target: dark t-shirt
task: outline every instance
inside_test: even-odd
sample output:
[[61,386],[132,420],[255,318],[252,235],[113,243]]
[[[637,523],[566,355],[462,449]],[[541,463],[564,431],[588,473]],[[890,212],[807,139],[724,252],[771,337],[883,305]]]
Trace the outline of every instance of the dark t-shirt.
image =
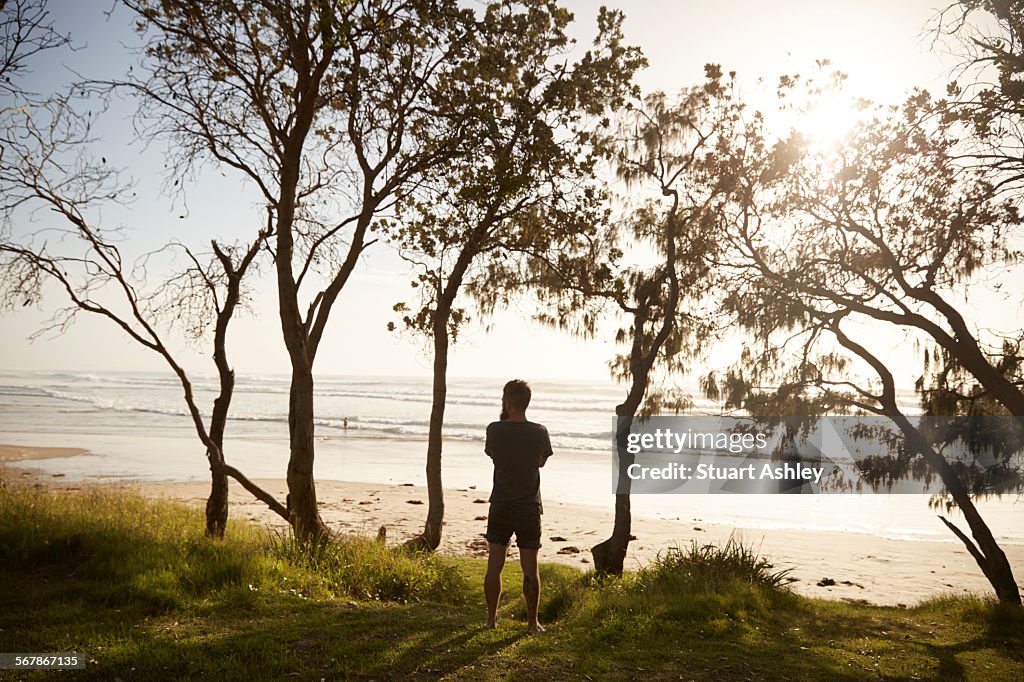
[[506,421],[491,422],[487,427],[485,453],[493,459],[494,466],[493,487],[489,501],[493,503],[512,502],[535,502],[541,504],[539,468],[543,466],[552,452],[548,431],[543,425],[532,422]]

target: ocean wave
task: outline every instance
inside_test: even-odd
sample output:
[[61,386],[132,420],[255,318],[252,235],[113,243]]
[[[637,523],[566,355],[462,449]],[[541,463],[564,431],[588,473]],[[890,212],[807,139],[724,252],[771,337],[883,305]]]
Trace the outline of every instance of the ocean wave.
[[[316,427],[329,434],[344,430],[347,416],[349,432],[425,439],[429,430],[428,410],[432,397],[427,380],[338,378],[318,380],[315,396],[317,401]],[[0,392],[12,404],[20,399],[47,397],[90,405],[96,410],[154,414],[176,419],[189,417],[179,384],[173,375],[76,373],[61,372],[39,373],[0,373]],[[611,428],[615,401],[604,387],[601,394],[579,390],[576,385],[555,386],[531,407],[531,414],[549,426],[555,447],[606,451],[611,445]],[[487,423],[497,414],[497,401],[492,387],[481,381],[454,382],[447,401],[449,409],[444,427],[445,439],[482,441]],[[287,380],[278,376],[258,385],[250,381],[238,381],[230,422],[268,425],[265,429],[254,425],[247,430],[254,433],[287,428]],[[205,421],[218,387],[216,380],[201,376],[193,382],[198,405]],[[695,412],[714,413],[714,404],[698,400]]]
[[[387,418],[363,417],[349,417],[348,431],[383,433],[399,436],[426,437],[429,431],[429,422],[425,420],[407,420]],[[558,446],[589,450],[605,450],[611,446],[612,433],[610,429],[606,431],[555,431],[551,433],[552,443]],[[484,442],[485,424],[473,422],[446,422],[444,426],[444,437],[448,439]],[[344,431],[344,418],[315,419],[315,425]]]
[[[381,386],[367,382],[363,384],[329,384],[325,387],[323,382],[317,382],[315,392],[316,397],[333,398],[351,398],[369,400],[394,400],[417,403],[431,403],[433,399],[431,388]],[[581,412],[613,409],[616,403],[614,399],[587,398],[582,400],[572,396],[545,395],[542,401],[538,401],[546,410]],[[498,405],[501,398],[493,393],[465,392],[457,389],[449,389],[446,400],[447,404],[487,407]],[[253,387],[252,392],[271,394],[286,394],[289,390],[288,385],[280,386],[259,385]],[[361,385],[378,389],[364,390],[356,387]],[[240,383],[240,387],[247,387]]]
[[0,395],[24,396],[45,397],[49,395],[45,390],[37,387],[14,385],[0,385]]
[[[319,398],[398,401],[419,404],[430,404],[433,398],[429,380],[335,378],[317,378],[315,395]],[[88,400],[92,390],[98,387],[142,391],[146,389],[173,390],[181,386],[173,375],[147,374],[108,374],[51,372],[38,375],[45,383],[46,388],[69,399]],[[565,386],[552,385],[535,404],[542,409],[558,412],[584,413],[610,411],[621,399],[606,387],[570,384]],[[499,392],[491,386],[477,388],[459,387],[459,380],[453,380],[448,391],[447,404],[474,407],[493,407],[499,403]],[[236,393],[278,395],[287,395],[290,389],[288,378],[282,375],[263,378],[240,378],[236,385]],[[193,390],[200,393],[216,393],[219,387],[216,377],[199,376],[192,379]],[[90,390],[84,395],[80,395],[84,387]],[[477,383],[466,379],[465,383]]]
[[[384,434],[403,437],[427,438],[430,423],[426,420],[407,420],[392,418],[364,417],[350,417],[347,431]],[[569,448],[579,450],[606,451],[611,445],[612,433],[610,429],[606,431],[565,431],[555,430],[550,433],[553,447]],[[474,422],[446,422],[444,426],[444,438],[448,440],[471,441],[483,443],[486,431],[485,424]],[[317,426],[330,428],[335,431],[345,431],[343,418],[316,419]]]
[[86,403],[102,410],[112,410],[128,412],[138,412],[160,414],[170,416],[190,416],[184,408],[171,408],[154,405],[146,405],[133,402],[127,402],[113,398],[103,397],[98,395],[77,393],[53,389],[41,389],[46,395],[58,399]]

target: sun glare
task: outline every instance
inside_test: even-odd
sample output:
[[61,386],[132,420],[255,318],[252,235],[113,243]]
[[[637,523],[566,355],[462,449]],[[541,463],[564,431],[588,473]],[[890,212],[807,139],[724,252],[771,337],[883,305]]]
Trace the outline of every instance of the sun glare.
[[834,147],[853,130],[863,115],[863,109],[851,98],[837,95],[820,100],[797,113],[792,123],[792,128],[807,138],[810,144],[824,148]]

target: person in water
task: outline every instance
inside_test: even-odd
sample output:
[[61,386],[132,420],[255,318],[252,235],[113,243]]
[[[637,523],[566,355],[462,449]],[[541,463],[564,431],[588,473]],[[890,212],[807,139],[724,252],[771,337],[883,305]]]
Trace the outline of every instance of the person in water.
[[526,381],[512,380],[503,387],[501,420],[487,426],[485,452],[493,460],[494,472],[486,535],[489,553],[484,585],[488,611],[487,628],[496,628],[496,616],[501,594],[501,577],[511,536],[515,533],[523,574],[523,592],[527,607],[528,628],[532,632],[544,631],[537,616],[541,585],[538,570],[538,552],[541,545],[541,517],[543,510],[540,489],[540,470],[552,453],[548,431],[543,425],[527,420],[526,413],[533,393]]

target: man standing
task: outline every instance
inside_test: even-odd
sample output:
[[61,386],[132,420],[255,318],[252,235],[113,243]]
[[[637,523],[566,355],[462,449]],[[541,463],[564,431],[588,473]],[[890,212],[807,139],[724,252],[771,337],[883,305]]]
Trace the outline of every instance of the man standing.
[[496,628],[496,614],[501,594],[501,577],[511,536],[515,533],[523,574],[523,591],[527,607],[529,632],[543,631],[537,616],[540,593],[540,583],[537,560],[541,537],[541,519],[542,509],[539,468],[543,467],[552,450],[547,430],[543,425],[527,421],[525,413],[533,394],[528,384],[521,380],[511,380],[503,388],[501,420],[487,426],[485,452],[493,459],[494,473],[486,536],[489,550],[488,563],[484,586],[488,610],[487,628]]

